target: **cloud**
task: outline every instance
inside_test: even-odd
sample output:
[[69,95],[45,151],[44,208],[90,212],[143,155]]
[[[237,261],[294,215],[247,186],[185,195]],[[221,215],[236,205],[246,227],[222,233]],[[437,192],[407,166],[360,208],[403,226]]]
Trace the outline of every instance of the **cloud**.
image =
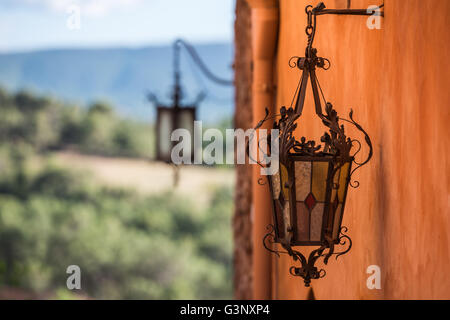
[[5,0],[2,5],[10,8],[25,7],[30,7],[41,8],[58,12],[66,12],[71,6],[75,5],[80,7],[80,10],[83,15],[94,16],[101,16],[106,14],[112,10],[138,5],[144,1],[142,0]]

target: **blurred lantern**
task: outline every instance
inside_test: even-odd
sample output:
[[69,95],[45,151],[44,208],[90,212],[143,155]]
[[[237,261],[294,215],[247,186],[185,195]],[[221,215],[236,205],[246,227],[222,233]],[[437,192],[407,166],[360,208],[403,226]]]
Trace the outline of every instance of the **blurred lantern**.
[[[321,3],[315,8],[308,6],[306,10],[308,16],[306,57],[301,58],[297,57],[291,59],[289,66],[302,69],[302,76],[294,98],[295,106],[281,108],[279,121],[275,122],[274,128],[279,130],[279,169],[277,173],[268,177],[268,184],[273,200],[273,225],[269,226],[269,233],[264,237],[263,242],[266,249],[277,254],[284,253],[288,254],[301,263],[301,267],[290,267],[291,275],[303,277],[305,286],[310,286],[311,279],[323,278],[326,273],[323,269],[319,270],[315,265],[316,260],[323,257],[326,265],[331,256],[336,255],[336,259],[350,250],[352,243],[350,238],[344,234],[348,228],[341,226],[349,186],[356,188],[360,185],[358,181],[351,182],[351,177],[355,170],[367,163],[372,157],[372,146],[370,138],[360,125],[353,120],[353,111],[349,115],[349,119],[339,118],[331,103],[326,101],[316,75],[316,68],[327,70],[330,66],[329,60],[317,56],[317,50],[312,47],[316,28],[316,15],[329,13],[333,14],[335,10],[324,10],[325,6]],[[322,145],[303,137],[298,141],[294,136],[294,132],[297,127],[296,121],[300,118],[304,105],[307,86],[309,79],[311,83],[316,113],[327,130],[321,139]],[[363,133],[369,149],[367,158],[361,162],[357,162],[354,156],[361,150],[361,143],[357,140],[347,137],[342,122],[350,123]],[[312,250],[307,258],[300,252],[292,248],[298,246],[319,246],[319,248]],[[279,243],[286,251],[280,251],[272,249],[270,243]],[[335,245],[347,245],[346,249],[340,252],[335,252]],[[322,99],[325,105],[325,114],[322,113]],[[267,117],[259,123],[258,128],[269,118]],[[353,10],[348,10],[349,14],[358,14]],[[354,145],[357,150],[351,154]],[[344,14],[341,9],[338,14]],[[352,163],[357,166],[352,169]]]
[[231,81],[221,79],[213,75],[202,61],[193,47],[181,39],[175,41],[173,46],[174,52],[174,58],[173,62],[174,68],[174,83],[171,96],[172,100],[171,105],[163,105],[151,92],[147,97],[149,101],[155,104],[157,113],[156,120],[156,160],[170,163],[172,149],[179,141],[171,141],[172,132],[177,129],[186,129],[190,133],[191,139],[191,155],[193,160],[195,152],[200,151],[194,149],[194,123],[196,120],[196,111],[199,104],[205,97],[205,92],[200,92],[193,103],[182,104],[183,97],[183,93],[181,85],[180,58],[180,50],[183,45],[193,60],[203,73],[211,80],[221,85],[232,85]]
[[[190,135],[193,139],[194,135],[194,121],[196,121],[196,110],[198,105],[204,97],[203,93],[199,94],[195,102],[189,105],[182,105],[183,96],[180,81],[181,76],[180,71],[180,48],[181,40],[177,40],[174,44],[174,83],[171,96],[172,101],[171,105],[165,105],[159,102],[153,94],[149,94],[148,97],[149,101],[155,103],[157,112],[156,119],[156,160],[171,163],[171,152],[174,145],[179,142],[175,141],[171,141],[171,135],[174,130],[179,129],[185,129],[189,131]],[[192,139],[191,143],[191,155],[194,156],[194,143]]]

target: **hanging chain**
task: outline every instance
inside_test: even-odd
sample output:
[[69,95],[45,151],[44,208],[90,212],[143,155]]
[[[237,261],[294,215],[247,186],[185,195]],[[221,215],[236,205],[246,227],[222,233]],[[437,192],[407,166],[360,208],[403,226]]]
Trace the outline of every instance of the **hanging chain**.
[[307,25],[305,31],[308,38],[307,52],[309,53],[311,52],[312,46],[315,30],[315,22],[313,26],[313,6],[310,5],[306,6],[305,11],[307,15]]
[[310,5],[306,6],[305,11],[307,15],[307,26],[305,31],[308,37],[307,56],[308,57],[312,57],[312,47],[316,31],[316,24],[317,14],[321,12],[325,9],[325,5],[321,2],[315,7],[314,7]]

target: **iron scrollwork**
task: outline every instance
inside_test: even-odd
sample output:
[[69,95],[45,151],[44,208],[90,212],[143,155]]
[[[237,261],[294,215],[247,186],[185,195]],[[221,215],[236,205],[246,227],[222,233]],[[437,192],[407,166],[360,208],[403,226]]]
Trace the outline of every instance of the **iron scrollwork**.
[[300,267],[292,266],[289,270],[292,275],[302,277],[304,280],[305,287],[310,287],[311,280],[322,278],[326,276],[326,271],[323,269],[318,269],[315,264],[319,258],[324,258],[324,264],[327,265],[329,259],[332,255],[336,255],[336,261],[340,256],[349,252],[352,247],[352,241],[350,237],[345,234],[349,229],[343,225],[340,230],[339,243],[341,245],[347,245],[346,249],[340,252],[334,252],[334,243],[328,244],[330,245],[325,244],[311,252],[307,259],[301,252],[292,249],[292,247],[283,243],[282,246],[286,251],[273,250],[272,246],[275,242],[274,226],[269,224],[267,228],[269,232],[263,237],[263,245],[268,251],[273,253],[280,257],[281,254],[285,254],[291,256],[295,261],[299,261],[301,265]]

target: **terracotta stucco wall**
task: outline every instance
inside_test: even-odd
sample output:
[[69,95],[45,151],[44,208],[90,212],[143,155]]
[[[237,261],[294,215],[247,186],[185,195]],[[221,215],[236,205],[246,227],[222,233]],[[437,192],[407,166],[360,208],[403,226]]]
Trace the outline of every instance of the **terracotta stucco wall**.
[[[450,69],[448,65],[450,54],[450,0],[385,0],[385,16],[381,30],[368,30],[365,17],[318,16],[318,29],[315,44],[320,56],[330,58],[333,67],[327,71],[318,70],[318,76],[325,94],[341,116],[348,117],[349,109],[353,108],[356,120],[366,128],[373,141],[375,155],[370,164],[354,175],[361,183],[359,189],[350,189],[343,222],[348,228],[354,244],[351,252],[337,260],[331,259],[326,269],[327,275],[324,279],[313,281],[312,285],[316,299],[423,299],[450,298],[450,231],[448,150],[450,95]],[[315,5],[319,1],[280,0],[280,27],[277,63],[277,106],[289,105],[300,75],[300,70],[288,68],[289,57],[303,55],[306,42],[304,7],[311,2]],[[301,280],[290,276],[288,270],[293,263],[288,257],[275,258],[272,267],[272,297],[280,299],[305,299],[308,293]],[[314,114],[310,95],[297,133],[319,139],[323,132],[321,123]],[[382,290],[369,290],[366,285],[368,265],[381,266]],[[365,8],[378,2],[373,0],[352,0],[352,8]],[[345,8],[347,1],[329,0],[324,3],[330,8]],[[348,136],[357,136],[356,130],[347,129]]]

